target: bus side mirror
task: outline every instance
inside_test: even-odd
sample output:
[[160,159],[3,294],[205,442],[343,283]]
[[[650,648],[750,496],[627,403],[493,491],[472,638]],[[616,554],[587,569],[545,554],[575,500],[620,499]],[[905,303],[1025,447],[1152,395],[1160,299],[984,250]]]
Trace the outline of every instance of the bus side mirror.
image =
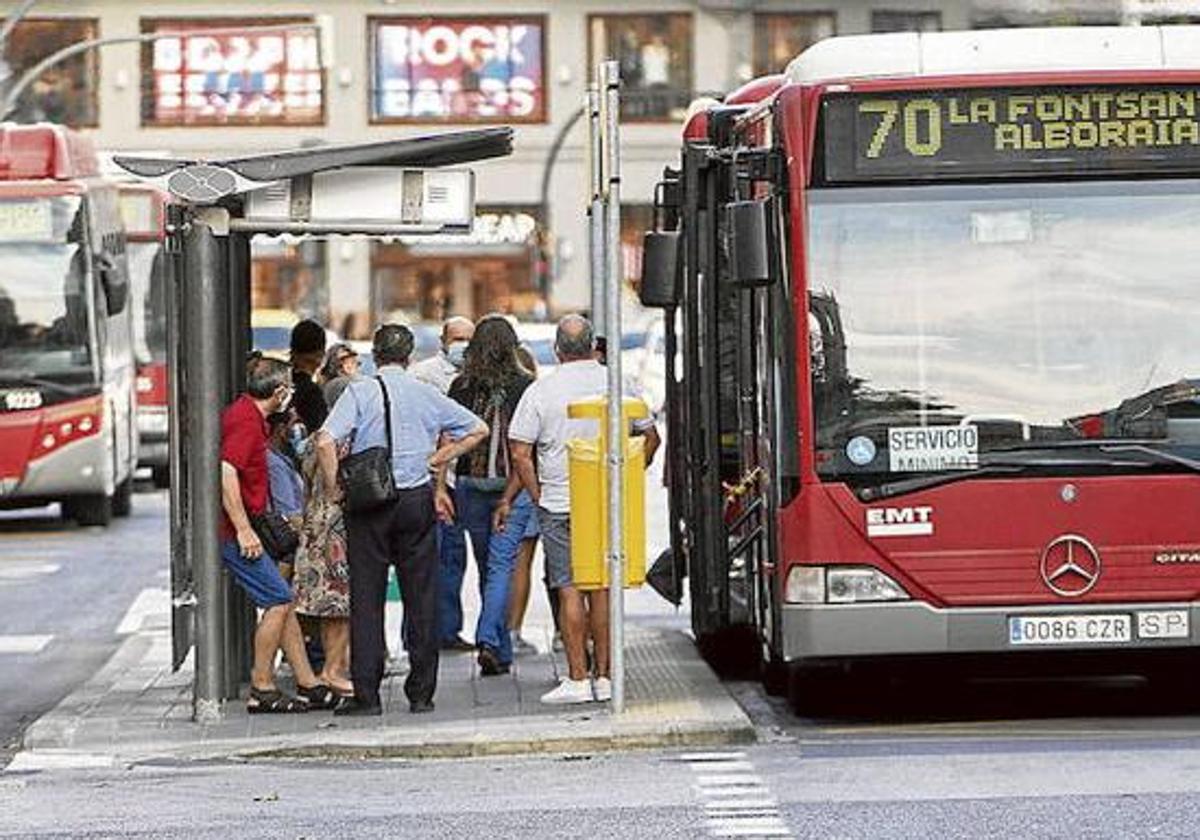
[[97,257],[97,267],[102,290],[105,298],[107,314],[112,317],[123,311],[127,303],[129,292],[129,286],[120,267],[112,257],[106,254],[102,254]]
[[678,264],[677,264],[679,233],[675,231],[666,232],[649,231],[644,234],[643,268],[639,292],[639,299],[643,306],[650,308],[673,308],[679,304]]
[[771,285],[774,280],[770,266],[768,234],[769,217],[767,201],[762,200],[732,202],[725,205],[729,246],[729,281],[737,287],[753,288]]

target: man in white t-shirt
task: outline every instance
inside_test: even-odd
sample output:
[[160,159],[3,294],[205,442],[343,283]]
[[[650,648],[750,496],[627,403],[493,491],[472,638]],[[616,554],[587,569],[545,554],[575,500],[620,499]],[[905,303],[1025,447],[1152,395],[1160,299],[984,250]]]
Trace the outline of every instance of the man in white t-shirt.
[[[537,506],[549,586],[558,591],[560,624],[570,672],[557,687],[541,697],[543,703],[558,705],[610,700],[611,696],[607,589],[582,592],[573,586],[570,557],[570,507],[567,440],[598,436],[598,421],[567,418],[568,404],[607,392],[607,370],[594,359],[594,336],[591,324],[583,316],[569,315],[559,322],[555,347],[560,367],[527,387],[510,422],[509,431],[513,464],[524,486]],[[650,463],[660,442],[652,418],[634,422],[634,431],[645,436],[646,465]],[[595,678],[590,680],[587,668],[586,645],[589,630],[594,643]]]

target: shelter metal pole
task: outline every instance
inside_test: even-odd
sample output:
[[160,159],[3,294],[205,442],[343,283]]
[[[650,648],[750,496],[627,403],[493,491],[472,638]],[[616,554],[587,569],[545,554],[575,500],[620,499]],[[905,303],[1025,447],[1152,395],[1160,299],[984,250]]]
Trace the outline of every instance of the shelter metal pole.
[[606,217],[605,213],[603,173],[604,169],[601,117],[601,95],[597,82],[590,82],[586,98],[586,108],[588,116],[588,157],[590,182],[589,227],[588,237],[590,266],[590,311],[596,336],[605,336],[605,299],[604,295],[606,267],[604,253]]
[[621,344],[622,265],[620,243],[620,211],[619,96],[620,77],[619,64],[613,60],[601,64],[600,73],[604,106],[604,131],[603,138],[606,216],[605,243],[605,319],[607,346],[608,408],[607,416],[608,502],[608,562],[609,566],[612,709],[614,714],[622,714],[625,706],[624,630],[624,508],[623,477],[627,431],[623,411]]
[[187,354],[181,361],[186,370],[189,395],[186,408],[189,437],[187,444],[188,521],[191,529],[196,589],[196,664],[194,690],[194,719],[201,723],[213,723],[221,719],[225,671],[225,628],[222,621],[223,585],[219,556],[218,528],[220,507],[219,462],[220,436],[219,409],[223,396],[223,367],[220,352],[221,320],[220,297],[217,293],[221,248],[210,226],[193,215],[184,237],[184,271],[182,295],[188,326]]

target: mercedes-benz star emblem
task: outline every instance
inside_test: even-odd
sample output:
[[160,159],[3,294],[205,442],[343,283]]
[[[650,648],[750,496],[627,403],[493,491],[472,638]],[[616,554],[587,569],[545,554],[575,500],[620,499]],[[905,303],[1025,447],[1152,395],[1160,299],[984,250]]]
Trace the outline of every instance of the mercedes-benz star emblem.
[[1062,597],[1078,597],[1088,592],[1096,585],[1101,573],[1101,560],[1098,552],[1090,542],[1081,536],[1069,534],[1053,540],[1042,552],[1040,566],[1042,578],[1049,589]]

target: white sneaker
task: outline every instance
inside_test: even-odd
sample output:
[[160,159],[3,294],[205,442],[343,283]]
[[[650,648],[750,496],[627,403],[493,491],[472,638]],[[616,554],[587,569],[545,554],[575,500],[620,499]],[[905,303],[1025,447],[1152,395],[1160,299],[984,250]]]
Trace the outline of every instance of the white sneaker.
[[612,687],[611,680],[606,677],[597,677],[593,682],[593,691],[594,697],[597,702],[607,702],[611,700],[612,696]]
[[588,703],[594,700],[593,691],[591,681],[587,679],[579,680],[573,680],[564,676],[557,687],[540,697],[541,703],[549,705],[566,705]]

